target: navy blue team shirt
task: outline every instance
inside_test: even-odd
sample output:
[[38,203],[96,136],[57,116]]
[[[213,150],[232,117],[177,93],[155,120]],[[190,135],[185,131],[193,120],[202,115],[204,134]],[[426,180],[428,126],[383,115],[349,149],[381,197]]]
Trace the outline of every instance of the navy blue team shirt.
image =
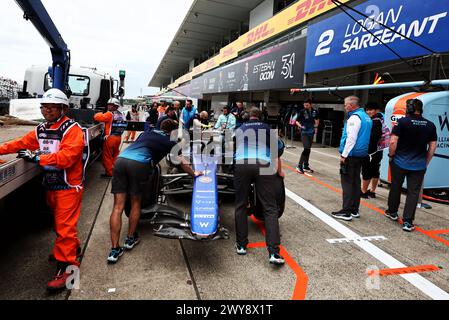
[[399,137],[397,148],[394,158],[394,163],[401,168],[406,170],[417,171],[425,170],[427,166],[426,161],[428,146],[429,142],[437,141],[437,133],[435,125],[430,121],[418,115],[413,115],[399,119],[398,124],[393,129],[392,134]]
[[145,132],[141,134],[137,140],[120,154],[119,157],[147,164],[149,164],[152,162],[155,164],[159,163],[171,150],[177,143],[175,141],[171,141],[170,135],[162,131],[158,130],[154,130],[150,132]]

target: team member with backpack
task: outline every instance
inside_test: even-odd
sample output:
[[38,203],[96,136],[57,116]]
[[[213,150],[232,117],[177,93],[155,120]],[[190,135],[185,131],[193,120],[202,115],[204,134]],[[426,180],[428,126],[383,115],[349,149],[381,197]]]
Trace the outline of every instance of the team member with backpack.
[[[380,167],[383,156],[383,150],[389,147],[390,137],[390,132],[384,120],[384,116],[380,111],[380,109],[377,103],[368,103],[365,108],[365,112],[369,115],[373,122],[373,125],[371,133],[369,149],[369,155],[362,163],[362,174],[363,180],[362,182],[361,197],[366,199],[370,198],[376,198],[376,194],[375,192],[379,181],[380,173]],[[371,190],[368,189],[371,183]]]

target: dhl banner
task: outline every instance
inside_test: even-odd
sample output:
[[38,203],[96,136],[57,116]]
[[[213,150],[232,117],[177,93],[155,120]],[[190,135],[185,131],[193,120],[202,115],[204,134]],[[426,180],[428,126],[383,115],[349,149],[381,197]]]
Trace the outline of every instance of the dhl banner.
[[240,38],[231,43],[220,50],[219,61],[220,59],[220,64],[231,60],[239,56],[238,55],[238,54],[242,49],[243,38],[241,36]]
[[194,68],[193,69],[192,73],[192,77],[194,77],[205,72],[215,68],[219,66],[221,64],[220,59],[220,55],[218,55],[206,61]]
[[184,75],[176,80],[177,84],[180,85],[191,80],[192,80],[192,73],[194,72],[190,72],[190,73]]
[[[287,30],[310,20],[322,14],[327,12],[336,7],[332,0],[300,0],[295,4],[274,16],[270,19],[254,28],[241,37],[242,39],[239,51],[246,49]],[[340,0],[340,2],[345,3],[350,0]]]

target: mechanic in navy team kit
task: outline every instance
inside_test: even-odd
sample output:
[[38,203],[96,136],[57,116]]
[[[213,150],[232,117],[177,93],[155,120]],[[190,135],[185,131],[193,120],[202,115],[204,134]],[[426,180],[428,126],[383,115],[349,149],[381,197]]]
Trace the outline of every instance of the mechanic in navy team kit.
[[404,210],[403,221],[403,230],[407,232],[412,232],[415,228],[413,223],[421,189],[427,168],[434,154],[437,147],[437,132],[434,123],[422,117],[423,111],[423,104],[421,100],[415,99],[411,99],[406,102],[406,117],[399,119],[397,125],[393,128],[389,153],[391,173],[391,184],[388,202],[388,208],[385,214],[387,217],[395,221],[399,219],[398,212],[402,188],[405,178],[407,178],[407,196]]
[[175,108],[173,106],[168,106],[164,115],[160,117],[156,124],[155,128],[156,130],[160,130],[161,128],[161,124],[166,120],[171,119],[177,121],[177,117]]
[[299,161],[296,171],[301,174],[305,174],[305,171],[312,172],[314,171],[310,168],[309,161],[312,146],[315,134],[317,134],[318,127],[320,122],[319,117],[318,111],[312,107],[312,100],[309,99],[304,102],[304,108],[300,111],[297,119],[296,124],[301,130],[301,138],[303,145],[304,149]]
[[[172,149],[177,143],[171,140],[170,134],[174,130],[178,130],[178,124],[175,120],[167,119],[161,125],[161,130],[156,130],[145,132],[139,137],[135,143],[131,145],[120,154],[117,160],[113,171],[112,186],[112,192],[114,195],[114,204],[110,219],[110,225],[112,248],[107,259],[109,263],[116,263],[121,255],[124,253],[124,249],[131,250],[140,241],[138,233],[136,231],[140,218],[141,210],[142,193],[147,182],[150,178],[153,172],[153,167],[159,163]],[[129,217],[129,224],[128,235],[124,243],[124,248],[120,247],[119,241],[122,223],[121,219],[127,196],[130,195],[131,203],[131,211]],[[187,174],[196,177],[202,174],[198,172],[194,172],[188,164],[186,160],[180,158],[182,168]]]
[[264,209],[263,213],[266,230],[266,242],[269,253],[269,262],[273,264],[280,265],[286,263],[280,253],[280,245],[279,216],[280,212],[276,200],[276,193],[273,187],[278,179],[277,175],[284,177],[279,156],[279,152],[272,152],[270,147],[272,138],[276,139],[276,146],[280,145],[276,133],[272,131],[269,126],[261,121],[262,113],[259,109],[253,108],[250,112],[250,120],[236,130],[236,151],[235,160],[236,164],[234,177],[235,197],[236,248],[237,254],[242,255],[246,255],[248,242],[248,221],[247,208],[248,200],[251,184],[255,182],[257,195]]

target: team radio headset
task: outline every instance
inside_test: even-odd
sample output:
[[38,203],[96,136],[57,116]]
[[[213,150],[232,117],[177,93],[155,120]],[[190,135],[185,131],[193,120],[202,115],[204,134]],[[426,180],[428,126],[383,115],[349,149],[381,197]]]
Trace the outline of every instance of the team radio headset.
[[[416,102],[420,100],[414,99],[408,99],[406,103],[406,114],[410,115],[415,114],[415,113],[417,110],[418,109],[416,104],[418,103]],[[389,154],[388,156],[390,159],[394,158],[394,155]],[[422,112],[422,107],[421,110]]]

